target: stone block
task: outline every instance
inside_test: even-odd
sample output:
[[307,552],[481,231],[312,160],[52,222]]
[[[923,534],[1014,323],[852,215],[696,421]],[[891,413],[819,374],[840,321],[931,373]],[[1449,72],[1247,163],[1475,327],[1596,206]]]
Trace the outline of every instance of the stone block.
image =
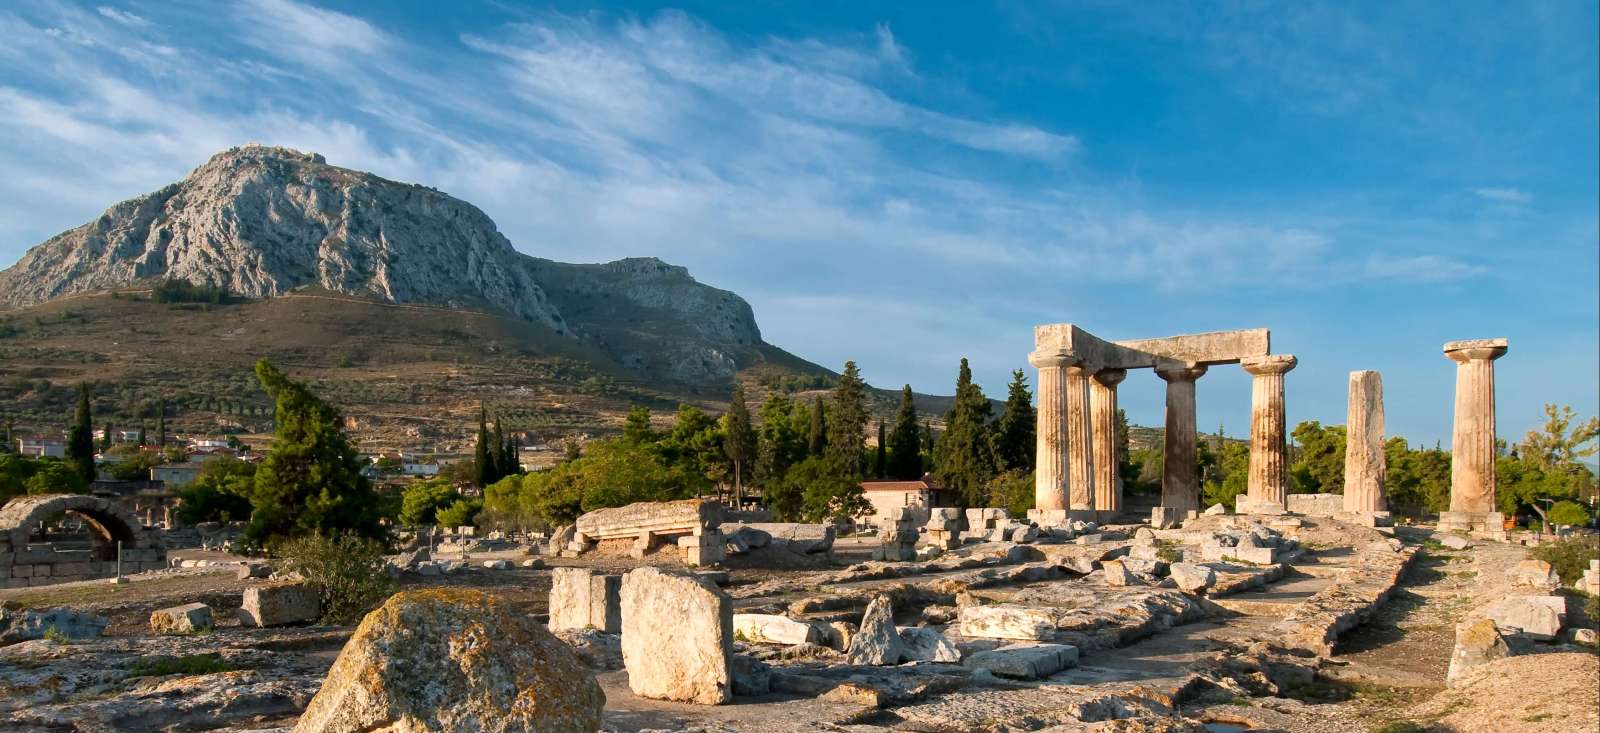
[[997,676],[1021,679],[1038,679],[1077,665],[1079,657],[1079,649],[1073,645],[1050,644],[1014,644],[1000,647],[996,649],[974,653],[963,664],[970,668],[987,670]]
[[151,615],[149,621],[151,632],[157,634],[187,634],[211,629],[213,625],[212,609],[206,604],[198,602],[156,610]]
[[553,631],[576,630],[591,628],[610,633],[620,633],[622,626],[620,593],[622,582],[622,576],[598,574],[586,568],[558,568],[552,571],[552,587],[549,599],[549,626]]
[[1181,522],[1182,513],[1180,509],[1172,507],[1158,506],[1152,509],[1150,524],[1157,529],[1169,529],[1176,528]]
[[1545,561],[1537,559],[1527,559],[1520,562],[1508,571],[1508,578],[1513,588],[1526,588],[1535,590],[1545,593],[1551,593],[1561,586],[1559,578],[1551,564]]
[[1188,593],[1199,593],[1212,586],[1216,581],[1216,574],[1211,568],[1201,565],[1180,562],[1170,565],[1169,570],[1170,576],[1179,589]]
[[647,566],[630,571],[623,578],[621,592],[622,620],[622,651],[630,689],[640,697],[703,704],[722,704],[732,699],[731,651],[733,631],[731,599],[718,588],[698,578],[670,573]]
[[906,656],[906,650],[893,620],[891,604],[887,596],[878,595],[869,603],[859,629],[852,636],[846,657],[849,664],[870,665],[892,665],[900,663]]
[[320,600],[314,588],[304,583],[286,583],[251,587],[245,590],[239,616],[242,625],[258,627],[278,626],[315,621],[321,614]]
[[1276,563],[1276,550],[1271,547],[1241,547],[1225,548],[1224,556],[1243,562],[1258,565],[1268,565]]
[[1464,550],[1470,548],[1473,544],[1468,538],[1453,534],[1447,534],[1439,538],[1439,542],[1445,547],[1452,550]]
[[45,638],[52,631],[70,640],[80,640],[98,638],[103,634],[108,622],[106,618],[64,607],[41,610],[21,609],[0,603],[0,645]]
[[1289,512],[1306,516],[1332,518],[1343,510],[1344,497],[1339,494],[1288,494],[1286,507]]
[[776,614],[734,614],[732,618],[735,637],[751,643],[762,643],[791,645],[805,643],[822,644],[825,640],[825,635],[817,626]]
[[720,531],[711,531],[699,536],[680,537],[676,542],[682,553],[684,564],[689,567],[703,567],[721,563],[725,558],[725,540]]
[[986,606],[967,606],[960,609],[957,622],[957,633],[966,637],[1027,640],[1045,640],[1052,637],[1056,629],[1055,613],[1048,609],[1016,605],[1002,604]]
[[1117,587],[1123,587],[1137,584],[1137,580],[1120,560],[1108,560],[1101,563],[1105,583],[1110,586]]
[[1504,632],[1518,632],[1530,638],[1543,641],[1550,641],[1558,638],[1565,619],[1565,599],[1561,596],[1512,596],[1500,600],[1480,612],[1492,621]]
[[1509,647],[1499,632],[1493,620],[1481,619],[1470,620],[1457,626],[1455,644],[1447,674],[1447,684],[1453,682],[1470,670],[1509,655]]
[[960,663],[961,653],[954,643],[935,630],[925,627],[899,627],[898,631],[904,652],[904,660],[909,661],[919,661],[943,663]]

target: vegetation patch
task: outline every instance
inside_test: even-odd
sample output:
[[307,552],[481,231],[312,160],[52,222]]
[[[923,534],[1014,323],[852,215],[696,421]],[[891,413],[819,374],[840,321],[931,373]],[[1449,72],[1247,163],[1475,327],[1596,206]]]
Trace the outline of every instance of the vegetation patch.
[[224,660],[219,653],[207,653],[174,657],[162,656],[142,658],[135,662],[127,674],[127,678],[177,675],[194,676],[233,671],[240,668]]

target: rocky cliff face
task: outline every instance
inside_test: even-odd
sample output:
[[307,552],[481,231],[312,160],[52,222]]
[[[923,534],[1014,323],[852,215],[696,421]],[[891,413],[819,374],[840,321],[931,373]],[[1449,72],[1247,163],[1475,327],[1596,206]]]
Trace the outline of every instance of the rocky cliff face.
[[698,283],[683,269],[649,257],[595,265],[565,264],[517,253],[482,210],[436,190],[329,165],[320,155],[252,144],[220,153],[177,183],[113,206],[96,220],[56,236],[28,251],[14,266],[0,273],[0,304],[27,305],[69,294],[166,278],[226,287],[236,295],[262,299],[310,286],[392,302],[497,308],[599,347],[630,367],[685,382],[725,379],[750,359],[762,341],[749,305],[737,295]]

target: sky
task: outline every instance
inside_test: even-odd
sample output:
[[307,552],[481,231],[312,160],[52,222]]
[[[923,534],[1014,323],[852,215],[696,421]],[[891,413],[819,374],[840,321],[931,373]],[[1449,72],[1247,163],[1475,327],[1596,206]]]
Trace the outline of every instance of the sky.
[[[1300,358],[1287,380],[1287,419],[1344,423],[1348,371],[1383,372],[1389,434],[1449,446],[1455,366],[1440,351],[1446,340],[1507,336],[1511,351],[1497,363],[1499,433],[1514,440],[1541,422],[1545,402],[1600,412],[1600,140],[1595,2],[1020,2],[466,3],[263,0],[82,3],[18,0],[0,13],[0,263],[126,199],[176,180],[220,150],[253,140],[321,153],[332,163],[438,188],[482,207],[523,253],[572,262],[655,255],[750,300],[766,340],[835,370],[853,358],[873,385],[949,394],[962,356],[989,395],[1002,397],[1012,369],[1025,368],[1035,323],[1073,322],[1107,340],[1267,326],[1274,351]],[[1200,430],[1248,436],[1249,375],[1224,364],[1198,381]],[[1161,425],[1164,383],[1144,371],[1123,382],[1120,401],[1135,424]]]

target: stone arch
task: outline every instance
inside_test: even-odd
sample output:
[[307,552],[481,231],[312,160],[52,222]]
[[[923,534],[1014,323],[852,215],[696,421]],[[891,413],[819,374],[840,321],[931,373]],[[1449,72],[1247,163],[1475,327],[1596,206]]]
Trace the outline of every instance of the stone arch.
[[[0,557],[10,561],[0,561],[0,586],[34,585],[115,574],[116,544],[121,541],[123,552],[123,571],[132,572],[164,566],[165,552],[159,534],[145,528],[133,513],[116,501],[91,495],[50,494],[18,497],[0,507]],[[72,514],[83,520],[98,541],[90,556],[62,552],[46,547],[29,548],[31,530],[42,521],[62,513]]]

